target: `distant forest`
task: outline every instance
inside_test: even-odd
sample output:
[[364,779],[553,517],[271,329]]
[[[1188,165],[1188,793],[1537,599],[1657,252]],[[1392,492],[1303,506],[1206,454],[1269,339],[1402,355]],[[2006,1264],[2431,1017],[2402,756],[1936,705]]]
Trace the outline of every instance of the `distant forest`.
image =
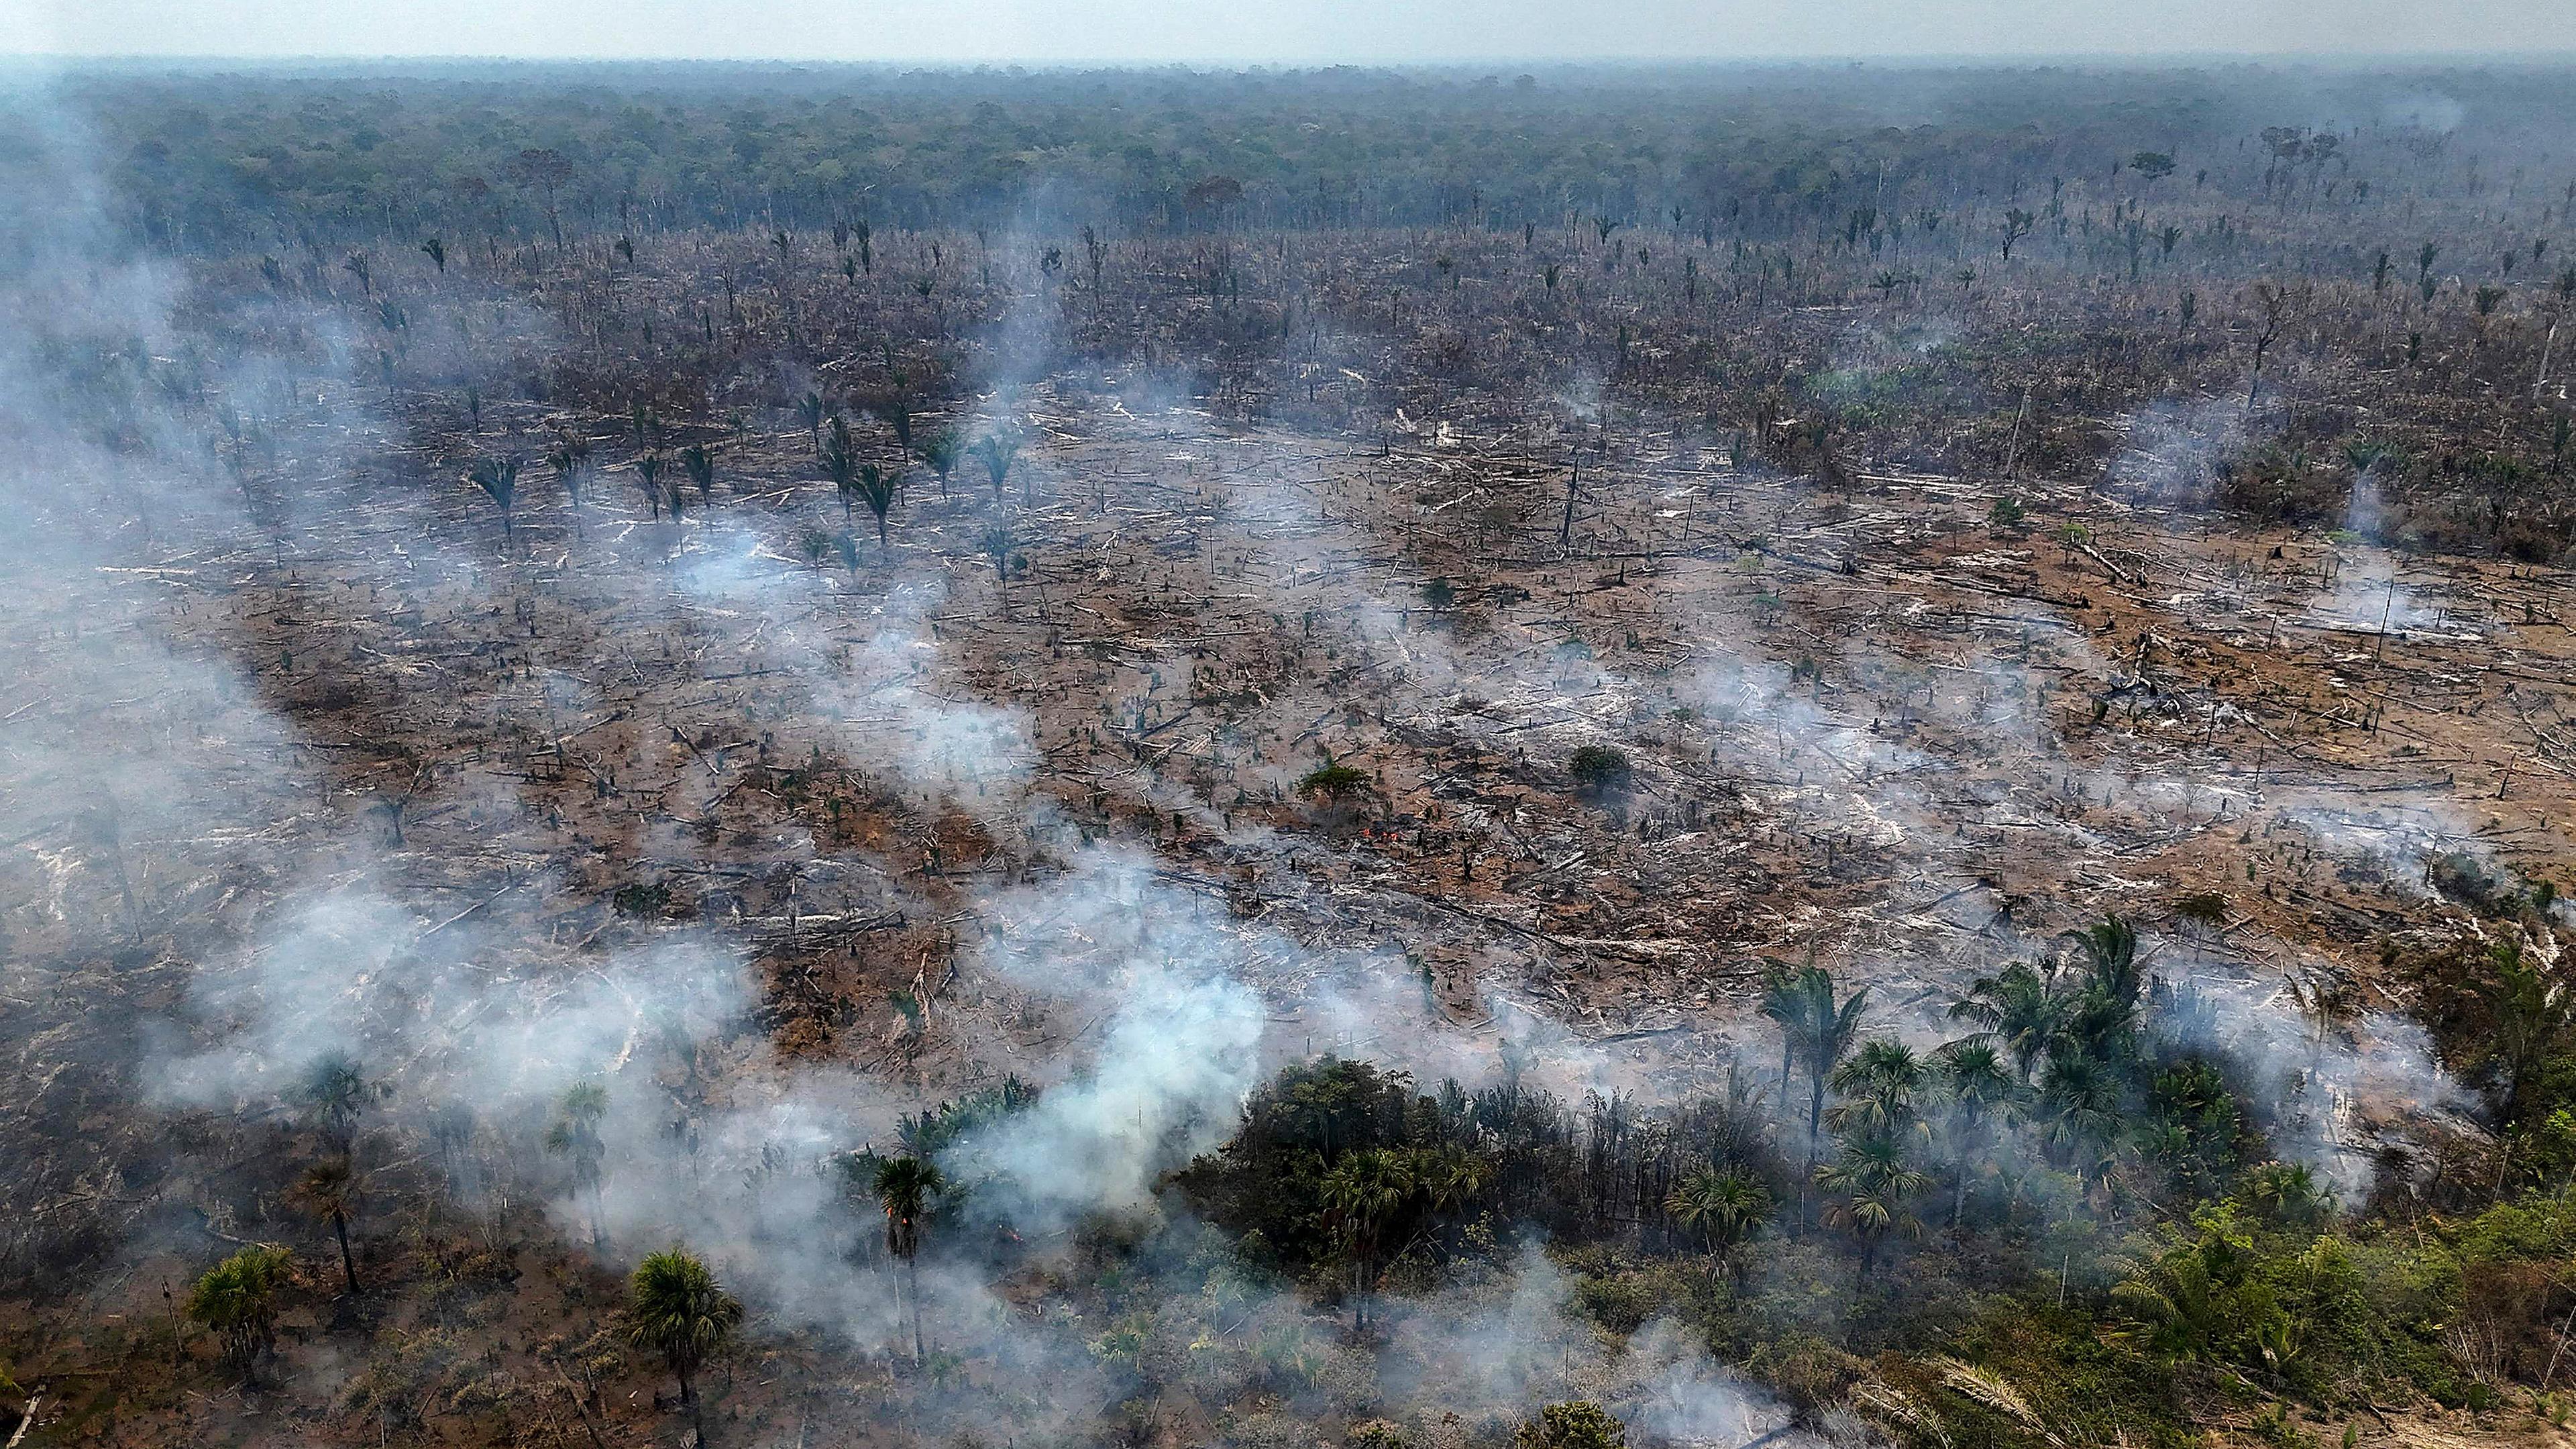
[[375,67],[90,68],[36,82],[109,180],[115,222],[157,247],[231,254],[427,235],[525,240],[691,228],[874,226],[917,229],[1481,227],[1514,232],[1588,216],[1695,237],[1777,242],[1864,230],[1902,242],[1908,216],[2063,203],[2072,187],[2146,184],[2172,204],[2255,196],[2289,209],[2373,208],[2459,224],[2576,189],[2565,71],[2508,64],[2364,73],[2238,65],[2191,69],[1768,67],[1470,71],[907,71],[881,67],[389,64]]

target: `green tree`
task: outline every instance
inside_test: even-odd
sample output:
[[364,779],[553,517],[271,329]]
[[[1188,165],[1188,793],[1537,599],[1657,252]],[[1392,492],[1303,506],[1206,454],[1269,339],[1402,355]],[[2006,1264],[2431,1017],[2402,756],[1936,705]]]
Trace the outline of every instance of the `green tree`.
[[254,1379],[258,1364],[273,1345],[277,1313],[276,1294],[291,1268],[291,1255],[281,1247],[256,1244],[242,1248],[197,1279],[184,1303],[186,1318],[217,1337],[225,1364],[246,1379]]
[[1972,1039],[1947,1043],[1936,1053],[1935,1062],[1943,1095],[1950,1109],[1956,1177],[1951,1225],[1955,1230],[1961,1223],[1973,1164],[1993,1149],[1994,1138],[1990,1122],[1995,1109],[2016,1100],[2020,1084],[2005,1065],[1995,1044]]
[[1861,1270],[1867,1274],[1885,1240],[1891,1233],[1915,1234],[1921,1227],[1910,1211],[1911,1201],[1932,1184],[1930,1177],[1913,1166],[1900,1143],[1889,1136],[1864,1135],[1844,1143],[1835,1161],[1816,1169],[1817,1183],[1840,1199],[1826,1210],[1829,1224],[1853,1233],[1862,1243]]
[[1925,1086],[1928,1073],[1925,1062],[1907,1045],[1891,1038],[1879,1037],[1866,1042],[1834,1071],[1830,1083],[1842,1100],[1826,1113],[1828,1123],[1837,1130],[1896,1138],[1917,1124],[1916,1098]]
[[1355,1331],[1365,1330],[1370,1287],[1379,1250],[1400,1209],[1416,1187],[1409,1155],[1397,1149],[1370,1149],[1344,1153],[1324,1176],[1319,1195],[1328,1223],[1350,1269]]
[[556,250],[560,253],[565,249],[557,200],[560,189],[571,182],[576,174],[574,167],[563,155],[549,148],[527,148],[503,166],[504,174],[514,184],[539,191]]
[[2333,1198],[2317,1184],[2313,1170],[2305,1164],[2266,1163],[2247,1171],[2236,1195],[2268,1225],[2295,1231],[2314,1231],[2326,1225],[2334,1213]]
[[691,444],[683,449],[680,456],[684,470],[697,489],[702,501],[710,499],[716,471],[715,452],[707,443]]
[[330,1157],[307,1168],[291,1190],[293,1198],[311,1215],[330,1226],[337,1237],[347,1289],[354,1298],[360,1291],[349,1234],[349,1220],[356,1210],[359,1192],[351,1162],[345,1157]]
[[567,1088],[557,1103],[557,1113],[544,1142],[548,1153],[565,1158],[589,1217],[594,1250],[606,1249],[602,1192],[605,1145],[597,1129],[609,1105],[605,1088],[597,1082],[578,1082]]
[[2232,1202],[2201,1208],[2186,1229],[2169,1229],[2166,1246],[2111,1291],[2114,1309],[2129,1325],[2126,1336],[2139,1346],[2166,1359],[2232,1365],[2263,1375],[2274,1383],[2314,1383],[2312,1371],[2332,1343],[2348,1340],[2373,1313],[2347,1245],[2333,1234],[2280,1236],[2263,1231]]
[[845,419],[834,417],[821,447],[820,459],[844,507],[845,525],[854,520],[854,507],[860,495],[859,482],[861,465],[852,433]]
[[945,1176],[935,1164],[921,1157],[907,1155],[884,1159],[876,1165],[872,1185],[886,1215],[886,1241],[889,1251],[905,1263],[913,1329],[915,1368],[921,1368],[926,1356],[918,1262],[926,1216],[933,1201],[948,1188]]
[[2072,932],[2061,938],[2073,948],[2073,955],[2083,971],[2083,983],[2067,1004],[2060,1034],[2083,1053],[2111,1062],[2126,1061],[2131,1053],[2144,995],[2145,981],[2137,959],[2137,933],[2129,923],[2115,915],[2080,932]]
[[2058,1032],[2066,1004],[2049,979],[2029,962],[2013,962],[1996,975],[1975,979],[1967,995],[1950,1006],[1949,1015],[1979,1027],[1975,1040],[1994,1044],[2012,1056],[2022,1080],[2030,1080],[2036,1063]]
[[1708,1250],[1741,1283],[1745,1269],[1740,1249],[1770,1218],[1773,1207],[1770,1191],[1757,1176],[1740,1169],[1723,1169],[1711,1166],[1699,1170],[1677,1183],[1666,1198],[1664,1209],[1683,1229],[1700,1232]]
[[1821,1142],[1827,1089],[1832,1075],[1854,1045],[1867,1007],[1868,987],[1857,988],[1837,1006],[1835,984],[1829,971],[1810,964],[1798,974],[1793,987],[1803,999],[1796,1012],[1797,1027],[1794,1054],[1809,1072],[1811,1089],[1807,1169],[1813,1171]]
[[743,1319],[742,1305],[725,1291],[702,1260],[676,1246],[645,1257],[630,1278],[627,1310],[629,1339],[638,1347],[658,1352],[677,1379],[683,1403],[691,1407],[695,1440],[700,1449],[705,1445],[703,1411],[692,1381],[696,1371],[727,1346]]
[[978,440],[968,451],[984,465],[998,503],[1008,475],[1022,445],[1016,435],[993,432]]
[[895,435],[897,448],[909,452],[912,446],[912,412],[906,391],[908,380],[903,372],[895,370],[889,390],[878,398],[871,410],[887,421]]
[[2490,951],[2491,978],[2478,988],[2494,1024],[2486,1054],[2502,1090],[2499,1113],[2507,1122],[2521,1119],[2533,1090],[2557,1054],[2571,1017],[2571,1001],[2562,983],[2552,979],[2542,964],[2527,956],[2518,940],[2497,943]]
[[367,1078],[362,1065],[353,1055],[332,1050],[311,1063],[294,1092],[337,1156],[351,1156],[357,1129],[366,1111],[387,1094],[386,1087]]
[[1580,793],[1588,797],[1598,797],[1622,789],[1631,777],[1634,768],[1626,754],[1612,746],[1593,744],[1579,747],[1568,757],[1567,768]]
[[1005,613],[1007,610],[1007,595],[1001,593],[1000,586],[1007,583],[1017,539],[1008,519],[997,519],[978,536],[979,546],[993,566],[997,582],[997,595],[1001,596]]
[[473,1149],[477,1126],[473,1110],[461,1100],[451,1099],[442,1103],[431,1112],[429,1131],[441,1159],[442,1173],[451,1194],[462,1194],[473,1179],[475,1164]]
[[954,433],[942,431],[925,438],[916,449],[922,461],[932,469],[938,479],[943,500],[948,496],[951,476],[960,459],[960,448]]
[[[1774,960],[1766,963],[1761,974],[1760,1013],[1778,1026],[1781,1034],[1780,1099],[1785,1106],[1788,1098],[1798,1044],[1806,1030],[1805,1011],[1810,997],[1799,988],[1799,972],[1784,962]],[[1813,966],[1812,951],[1807,964]]]
[[857,487],[860,497],[872,511],[879,531],[881,551],[888,547],[887,530],[887,516],[895,497],[895,485],[893,476],[873,462],[859,465],[857,477]]
[[2056,1163],[2074,1166],[2097,1187],[2108,1176],[2108,1159],[2085,1160],[2089,1149],[2116,1145],[2125,1122],[2123,1081],[2110,1063],[2081,1050],[2053,1050],[2039,1087],[2037,1106],[2042,1136]]
[[2148,1121],[2141,1131],[2141,1146],[2168,1169],[2173,1191],[2187,1199],[2203,1198],[2217,1189],[2236,1160],[2238,1139],[2243,1125],[2242,1114],[2219,1069],[2205,1059],[2189,1058],[2162,1069],[2150,1082],[2147,1100]]
[[2129,977],[2135,975],[2138,940],[2134,926],[2115,914],[2081,931],[2068,932],[2063,939],[2072,946],[2089,974],[2098,977]]
[[2112,1290],[2113,1302],[2133,1326],[2131,1336],[2162,1356],[2176,1359],[2224,1361],[2238,1330],[2232,1290],[2243,1258],[2253,1252],[2252,1234],[2231,1220],[2203,1218],[2197,1239],[2169,1247]]
[[1488,1169],[1484,1159],[1464,1146],[1452,1145],[1434,1149],[1414,1149],[1412,1173],[1420,1203],[1433,1214],[1454,1212],[1473,1200],[1486,1184]]

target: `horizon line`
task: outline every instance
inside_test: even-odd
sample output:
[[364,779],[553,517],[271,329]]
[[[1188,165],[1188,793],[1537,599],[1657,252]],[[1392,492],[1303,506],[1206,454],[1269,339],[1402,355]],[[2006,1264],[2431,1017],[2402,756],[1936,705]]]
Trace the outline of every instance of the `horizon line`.
[[1326,57],[1101,57],[1027,58],[939,56],[843,57],[653,54],[481,54],[464,52],[167,54],[99,51],[0,51],[0,66],[81,65],[196,67],[237,66],[683,66],[982,72],[1060,72],[1198,69],[1241,72],[1272,70],[1451,71],[1491,68],[1546,70],[1831,66],[1998,68],[2069,66],[2124,68],[2215,64],[2342,68],[2401,65],[2502,64],[2540,66],[2576,64],[2576,45],[2552,50],[2255,51],[2251,50],[2100,51],[1712,54],[1684,55],[1478,56],[1355,59]]

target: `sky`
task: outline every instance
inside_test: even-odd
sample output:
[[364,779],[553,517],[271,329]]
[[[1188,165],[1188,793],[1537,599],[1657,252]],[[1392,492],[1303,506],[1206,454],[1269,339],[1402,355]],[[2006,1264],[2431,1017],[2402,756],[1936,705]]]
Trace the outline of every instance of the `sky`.
[[243,58],[360,57],[672,58],[1055,64],[1091,62],[1396,63],[1840,57],[1883,59],[2018,56],[2565,54],[2576,52],[2576,0],[1811,0],[945,0],[245,0],[0,0],[0,54]]

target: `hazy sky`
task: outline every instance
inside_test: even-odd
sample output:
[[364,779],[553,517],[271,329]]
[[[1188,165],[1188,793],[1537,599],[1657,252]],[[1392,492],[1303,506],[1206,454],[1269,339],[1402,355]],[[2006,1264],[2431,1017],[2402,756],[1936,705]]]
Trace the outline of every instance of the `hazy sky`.
[[1552,59],[2215,53],[2342,55],[2412,52],[2566,52],[2576,49],[2576,0],[1695,0],[1113,0],[396,0],[0,0],[0,52],[86,55],[668,57],[921,61],[1404,61]]

